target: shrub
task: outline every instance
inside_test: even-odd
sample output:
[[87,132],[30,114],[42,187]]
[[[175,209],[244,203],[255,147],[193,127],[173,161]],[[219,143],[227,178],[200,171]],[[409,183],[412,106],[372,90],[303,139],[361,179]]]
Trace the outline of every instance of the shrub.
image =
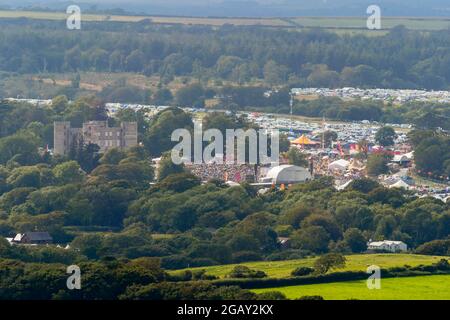
[[292,271],[291,275],[295,277],[299,277],[309,275],[313,273],[314,271],[314,269],[309,267],[299,267]]
[[267,292],[257,295],[257,300],[266,300],[264,301],[273,300],[271,301],[278,300],[287,300],[286,296],[282,293],[278,291],[269,291],[271,292]]
[[253,270],[245,266],[237,266],[229,273],[228,277],[231,278],[243,278],[258,279],[267,277],[266,273],[262,271],[257,270]]
[[321,296],[303,296],[297,299],[298,300],[323,300],[325,299]]

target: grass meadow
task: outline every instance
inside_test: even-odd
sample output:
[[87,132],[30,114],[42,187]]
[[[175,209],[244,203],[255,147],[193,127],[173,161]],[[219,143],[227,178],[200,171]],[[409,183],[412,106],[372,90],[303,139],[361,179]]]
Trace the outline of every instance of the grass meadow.
[[284,293],[288,299],[297,299],[303,296],[321,296],[326,300],[347,300],[351,299],[366,300],[450,300],[450,275],[438,275],[436,276],[425,276],[398,278],[381,279],[381,288],[368,290],[366,281],[355,281],[297,286],[252,290],[254,293],[261,293],[273,291],[278,291]]
[[[363,254],[359,255],[351,255],[346,257],[347,261],[345,268],[332,271],[366,271],[368,266],[376,265],[382,268],[401,267],[405,265],[413,266],[424,265],[429,265],[439,261],[443,257],[406,254]],[[292,271],[299,267],[312,267],[316,258],[306,258],[306,259],[282,261],[270,261],[243,263],[241,264],[254,269],[264,271],[270,278],[284,278],[289,277]],[[188,270],[200,270],[204,269],[208,275],[212,275],[223,278],[237,265],[235,263],[230,265],[224,265],[207,267],[191,268]],[[184,269],[170,272],[174,274],[184,271]],[[450,283],[449,288],[450,291]]]

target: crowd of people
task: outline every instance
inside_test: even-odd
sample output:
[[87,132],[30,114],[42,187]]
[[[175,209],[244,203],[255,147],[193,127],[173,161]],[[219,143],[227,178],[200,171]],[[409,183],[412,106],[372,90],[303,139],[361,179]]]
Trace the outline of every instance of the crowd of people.
[[216,179],[219,180],[237,182],[235,183],[250,182],[258,182],[260,174],[260,168],[254,165],[242,164],[243,165],[235,164],[228,164],[206,163],[203,164],[195,164],[188,166],[189,170],[195,175],[204,181],[208,181]]

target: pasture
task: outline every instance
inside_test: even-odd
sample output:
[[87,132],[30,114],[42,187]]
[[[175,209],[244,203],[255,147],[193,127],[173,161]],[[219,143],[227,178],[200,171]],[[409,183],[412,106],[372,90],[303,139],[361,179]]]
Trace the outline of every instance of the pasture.
[[251,290],[256,293],[261,293],[273,291],[278,291],[284,293],[288,299],[297,299],[303,296],[313,296],[317,295],[321,296],[326,300],[347,300],[351,299],[366,300],[450,300],[450,275],[438,275],[436,276],[427,276],[381,279],[381,289],[368,290],[366,281],[355,281],[297,286]]
[[[376,265],[382,268],[401,267],[405,265],[413,266],[424,265],[430,265],[439,261],[443,257],[406,254],[362,254],[346,256],[347,262],[345,268],[333,271],[366,271],[368,266]],[[306,259],[282,261],[268,261],[244,263],[241,264],[253,269],[264,271],[270,278],[283,278],[290,277],[291,272],[298,267],[312,267],[316,258],[306,258]],[[208,275],[212,275],[223,278],[237,265],[235,263],[230,265],[224,265],[207,267],[191,268],[188,270],[200,270],[204,269]],[[170,272],[174,274],[181,272],[185,270],[179,270]]]

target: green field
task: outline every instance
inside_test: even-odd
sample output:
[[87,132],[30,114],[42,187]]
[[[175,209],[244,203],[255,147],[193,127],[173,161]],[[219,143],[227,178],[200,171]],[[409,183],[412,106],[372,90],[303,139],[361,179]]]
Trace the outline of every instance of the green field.
[[381,288],[378,290],[370,290],[367,288],[366,281],[356,281],[322,284],[284,287],[276,288],[251,290],[256,293],[261,293],[271,291],[279,291],[286,295],[288,299],[295,299],[304,296],[320,295],[327,300],[345,300],[349,299],[372,300],[450,300],[450,275],[440,275],[438,276],[428,276],[381,279]]
[[[368,30],[366,26],[366,17],[308,17],[286,18],[229,18],[199,17],[181,17],[159,16],[142,16],[95,14],[82,14],[82,21],[105,21],[128,22],[136,22],[148,19],[157,24],[176,24],[221,26],[226,24],[242,26],[260,26],[273,27],[296,28],[322,28],[339,33],[362,33],[376,35],[382,35],[386,33],[386,30],[399,25],[404,25],[408,28],[415,30],[422,30],[426,31],[435,30],[442,30],[450,28],[450,18],[410,17],[384,17],[382,20],[382,28],[385,30]],[[19,11],[0,10],[0,18],[23,18],[53,20],[64,20],[68,15],[64,12]]]
[[[437,30],[448,29],[450,26],[450,19],[446,18],[397,17],[382,17],[382,29],[390,29],[396,26],[401,25],[413,30]],[[357,17],[335,17],[331,18],[327,17],[299,17],[299,18],[290,19],[296,24],[307,27],[312,27],[350,29],[366,29],[367,25],[367,19],[364,17],[361,18]]]
[[[376,265],[382,268],[399,267],[406,265],[412,266],[425,265],[429,265],[439,261],[443,257],[405,254],[370,254],[368,255],[356,255],[346,256],[347,260],[346,267],[337,271],[366,271],[367,267],[372,265]],[[316,258],[306,258],[308,259],[269,262],[267,261],[261,262],[245,263],[241,264],[254,269],[264,271],[269,277],[276,278],[282,278],[289,277],[292,271],[298,267],[305,266],[312,267]],[[192,268],[188,270],[200,270],[205,269],[209,275],[213,275],[223,278],[237,265],[226,265],[197,268]],[[170,272],[176,274],[183,270]]]

